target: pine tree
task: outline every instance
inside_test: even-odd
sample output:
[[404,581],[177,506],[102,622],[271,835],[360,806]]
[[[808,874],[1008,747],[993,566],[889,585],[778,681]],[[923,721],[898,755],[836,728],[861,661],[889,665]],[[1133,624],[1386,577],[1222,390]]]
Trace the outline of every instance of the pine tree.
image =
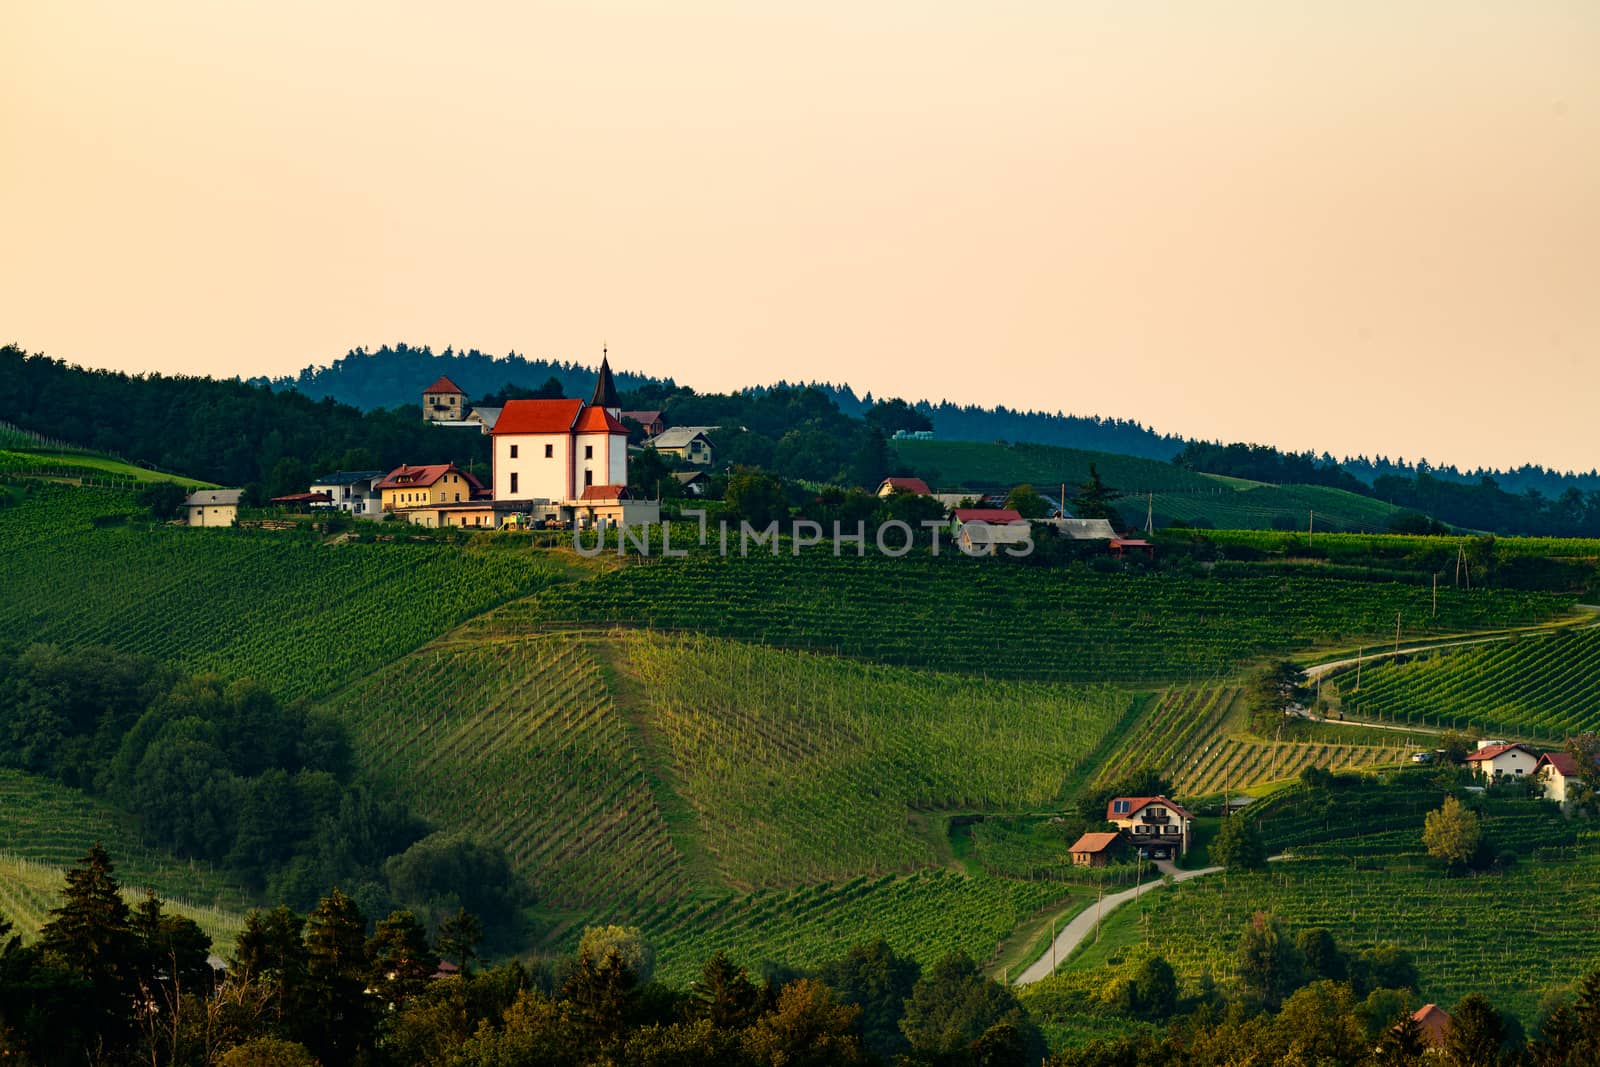
[[371,1036],[373,1003],[365,991],[367,970],[365,918],[353,900],[335,887],[308,916],[305,940],[307,964],[308,995],[307,1028],[303,1041],[325,1062],[349,1062]]
[[85,983],[85,1001],[89,1017],[79,1020],[105,1045],[114,1046],[126,1039],[131,1028],[131,999],[137,987],[137,949],[128,906],[122,898],[111,859],[97,841],[76,867],[67,872],[62,904],[49,912],[52,917],[40,930],[39,944],[45,955]]

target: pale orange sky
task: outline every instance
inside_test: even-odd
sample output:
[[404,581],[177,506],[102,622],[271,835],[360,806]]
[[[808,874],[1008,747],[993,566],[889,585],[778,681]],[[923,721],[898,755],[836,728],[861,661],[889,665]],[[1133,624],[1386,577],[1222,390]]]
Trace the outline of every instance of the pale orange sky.
[[591,361],[606,340],[617,365],[710,389],[789,379],[847,380],[863,391],[1136,418],[1167,432],[1469,464],[1532,461],[1587,470],[1600,462],[1600,4],[1584,0],[1155,3],[1136,0],[562,3],[13,2],[0,11],[0,339],[91,366],[219,375],[281,373],[394,340]]

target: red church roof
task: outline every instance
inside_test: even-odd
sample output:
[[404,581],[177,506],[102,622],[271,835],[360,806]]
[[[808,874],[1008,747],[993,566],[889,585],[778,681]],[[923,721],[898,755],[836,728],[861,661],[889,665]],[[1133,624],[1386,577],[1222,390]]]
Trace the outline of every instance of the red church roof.
[[578,432],[593,433],[610,433],[626,435],[627,431],[623,425],[603,408],[591,406],[585,409],[578,418],[575,428]]
[[438,380],[424,390],[424,394],[443,393],[451,393],[465,395],[465,391],[461,389],[446,376],[441,376]]
[[522,399],[509,401],[503,406],[492,431],[495,436],[510,434],[565,434],[572,430],[584,406],[582,401],[577,399]]

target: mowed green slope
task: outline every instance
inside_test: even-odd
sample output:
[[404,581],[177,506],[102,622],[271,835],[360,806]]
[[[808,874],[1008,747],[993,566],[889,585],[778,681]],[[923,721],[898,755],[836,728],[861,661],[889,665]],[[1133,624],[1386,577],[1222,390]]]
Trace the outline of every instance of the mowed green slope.
[[1345,707],[1359,715],[1397,721],[1470,726],[1522,736],[1554,738],[1600,729],[1600,626],[1471,647],[1442,649],[1405,663],[1386,663],[1365,668],[1357,691],[1353,674],[1346,672],[1339,677]]
[[68,787],[16,771],[0,770],[0,914],[15,922],[24,934],[33,934],[59,900],[64,867],[76,864],[96,841],[110,853],[126,895],[133,902],[148,888],[200,923],[222,948],[229,949],[242,921],[245,895],[237,885],[204,863],[180,860],[145,845],[136,820],[110,805]]
[[1266,529],[1285,519],[1303,527],[1314,510],[1320,528],[1328,530],[1382,530],[1399,510],[1386,502],[1337,489],[1302,485],[1279,486],[1216,477],[1150,459],[1043,445],[914,440],[891,442],[899,461],[938,488],[956,490],[966,487],[1001,488],[1026,483],[1054,496],[1064,484],[1069,498],[1094,465],[1106,484],[1127,494],[1117,505],[1125,522],[1141,527],[1152,506],[1157,527],[1177,520],[1219,528]]
[[0,572],[6,575],[0,606],[0,649],[39,640],[74,645],[97,643],[154,656],[188,670],[256,678],[286,697],[319,694],[425,643],[471,615],[566,577],[568,570],[555,553],[535,551],[522,542],[329,544],[305,535],[249,530],[130,526],[95,527],[94,517],[130,511],[127,497],[106,491],[50,486],[33,491],[22,503],[0,509]]
[[1430,589],[1421,585],[1323,580],[1313,575],[1202,577],[1036,567],[1010,560],[953,557],[948,546],[943,556],[837,558],[818,550],[801,555],[662,560],[559,586],[474,620],[467,629],[486,637],[592,624],[691,630],[776,646],[824,651],[897,665],[986,676],[1075,682],[1137,684],[1216,678],[1264,655],[1394,633],[1397,614],[1406,635],[1421,636],[1540,621],[1570,606],[1571,598],[1503,590],[1441,590],[1437,618],[1432,613]]

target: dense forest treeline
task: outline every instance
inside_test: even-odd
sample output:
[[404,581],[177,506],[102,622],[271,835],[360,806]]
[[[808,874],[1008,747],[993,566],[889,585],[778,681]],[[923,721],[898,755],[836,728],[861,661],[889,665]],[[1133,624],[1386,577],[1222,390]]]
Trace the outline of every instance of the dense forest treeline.
[[[654,950],[635,928],[590,927],[571,955],[477,968],[480,928],[464,909],[432,926],[401,909],[376,922],[336,887],[304,915],[282,906],[249,914],[234,946],[215,946],[198,926],[151,896],[131,907],[123,900],[111,858],[97,844],[67,876],[62,899],[34,942],[25,946],[0,915],[0,1059],[51,1066],[78,1063],[211,1065],[537,1067],[860,1067],[887,1062],[903,1067],[1175,1067],[1179,1065],[1294,1064],[1490,1067],[1600,1063],[1600,971],[1546,997],[1531,1028],[1475,993],[1454,1004],[1441,1047],[1415,1022],[1417,971],[1409,955],[1388,945],[1352,953],[1322,929],[1289,930],[1267,912],[1251,915],[1239,933],[1231,972],[1185,991],[1162,956],[1147,955],[1091,992],[1070,984],[1020,997],[960,953],[923,966],[880,941],[851,947],[812,973],[774,968],[757,977],[718,951],[686,991],[653,981]],[[1102,1010],[1136,1023],[1133,1035],[1047,1051],[1040,1026],[1087,995]],[[228,954],[221,972],[208,961],[213,951]]]
[[431,917],[466,906],[484,919],[497,945],[515,934],[526,892],[501,852],[459,835],[434,832],[402,804],[355,782],[350,742],[340,722],[301,703],[282,705],[263,685],[208,676],[184,677],[143,657],[91,646],[68,651],[38,643],[0,661],[0,764],[97,794],[138,817],[147,837],[176,855],[215,863],[260,897],[307,908],[330,884],[341,884],[371,912],[387,911],[401,903]]
[[[442,371],[461,376],[457,383],[479,396],[588,396],[594,372],[578,365],[405,347],[353,353],[330,367],[271,384],[85,370],[10,346],[0,349],[0,387],[13,399],[8,418],[25,430],[220,484],[250,487],[253,499],[303,490],[313,475],[332,469],[391,469],[401,463],[450,462],[486,474],[489,440],[473,431],[424,425],[417,402],[420,390]],[[1360,458],[1349,461],[1255,445],[1207,443],[1154,435],[1136,423],[857,397],[846,385],[777,386],[724,394],[702,394],[668,381],[619,374],[625,408],[663,410],[670,425],[711,425],[720,467],[754,466],[791,480],[871,488],[886,474],[911,473],[897,465],[887,441],[898,430],[929,430],[949,439],[1035,441],[1166,459],[1199,471],[1272,483],[1325,485],[1381,499],[1458,527],[1508,534],[1571,536],[1600,535],[1600,475],[1559,475],[1531,466],[1501,475]],[[347,375],[355,397],[391,396],[378,381],[406,382],[409,390],[396,406],[367,410],[335,400]]]

